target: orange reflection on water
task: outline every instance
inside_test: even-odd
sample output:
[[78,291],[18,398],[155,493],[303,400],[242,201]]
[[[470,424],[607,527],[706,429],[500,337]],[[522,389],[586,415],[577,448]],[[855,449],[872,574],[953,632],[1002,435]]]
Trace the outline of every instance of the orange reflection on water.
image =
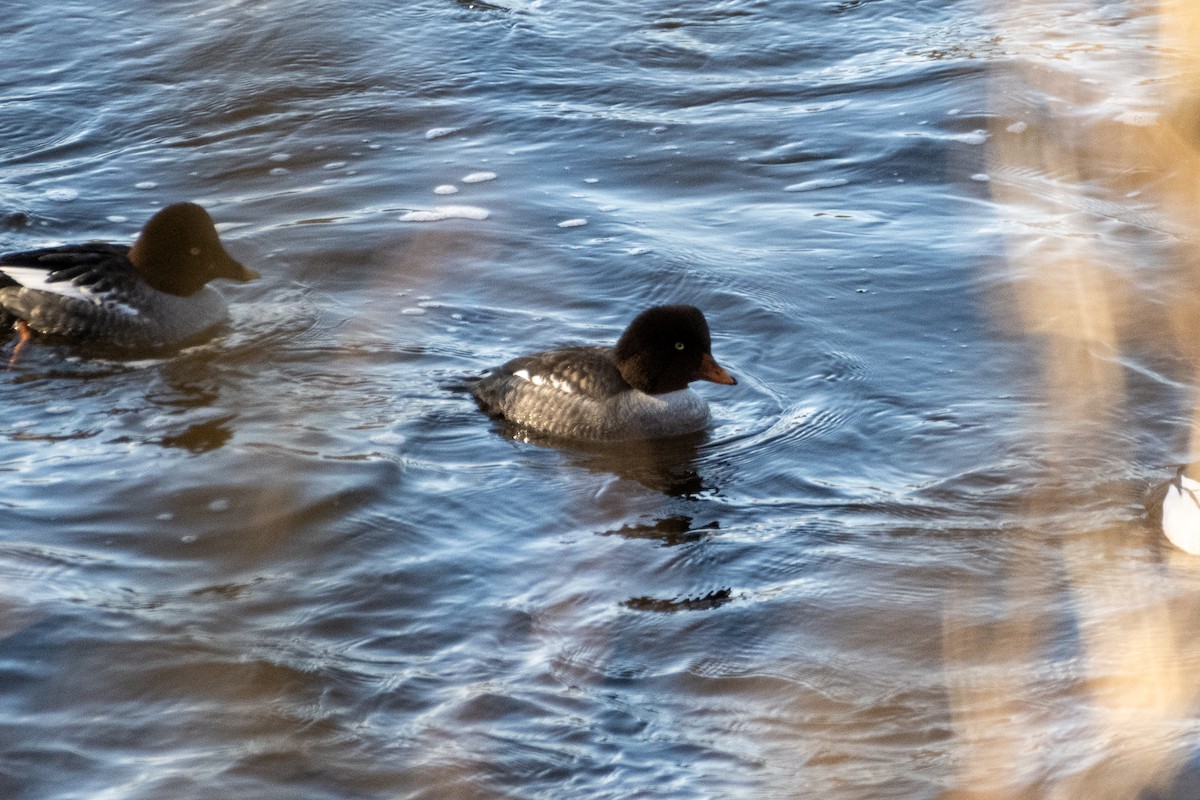
[[[1014,2],[1001,38],[1009,57],[993,73],[989,172],[1006,244],[994,314],[1001,323],[1038,345],[1041,394],[1026,418],[1024,437],[1043,468],[1042,490],[1025,500],[1026,523],[1012,541],[1011,568],[990,587],[962,586],[948,601],[944,627],[945,664],[954,727],[960,744],[955,797],[1134,798],[1147,789],[1169,787],[1188,755],[1186,737],[1200,691],[1191,668],[1200,658],[1193,622],[1200,603],[1172,591],[1170,571],[1200,569],[1200,564],[1168,551],[1166,566],[1137,546],[1140,522],[1114,525],[1112,508],[1132,504],[1130,471],[1114,475],[1114,465],[1133,460],[1128,438],[1117,429],[1132,415],[1122,356],[1132,346],[1184,353],[1200,365],[1198,310],[1200,279],[1196,210],[1200,205],[1200,79],[1200,6],[1183,0],[1129,7],[1116,25],[1090,4]],[[1192,427],[1192,453],[1200,452],[1200,411]],[[1038,598],[1057,598],[1064,608],[1038,608]],[[1129,35],[1151,25],[1155,36]]]

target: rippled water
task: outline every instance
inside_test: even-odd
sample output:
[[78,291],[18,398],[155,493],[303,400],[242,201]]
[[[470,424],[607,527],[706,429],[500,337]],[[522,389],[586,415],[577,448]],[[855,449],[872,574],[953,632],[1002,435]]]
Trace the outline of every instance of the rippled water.
[[[1141,497],[1188,456],[1192,400],[1194,96],[1188,93],[1194,21],[1146,3],[748,0],[703,3],[233,0],[91,1],[6,6],[0,108],[0,245],[9,250],[96,237],[126,242],[153,211],[174,199],[196,199],[212,211],[230,251],[264,279],[229,287],[232,323],[211,341],[162,358],[107,362],[49,344],[31,345],[0,382],[0,798],[36,798],[1195,797],[1198,563],[1159,544]],[[657,302],[693,302],[708,314],[717,359],[740,379],[737,387],[702,385],[715,419],[705,437],[604,451],[570,450],[517,439],[474,409],[463,382],[516,354],[561,343],[612,341],[639,310]]]

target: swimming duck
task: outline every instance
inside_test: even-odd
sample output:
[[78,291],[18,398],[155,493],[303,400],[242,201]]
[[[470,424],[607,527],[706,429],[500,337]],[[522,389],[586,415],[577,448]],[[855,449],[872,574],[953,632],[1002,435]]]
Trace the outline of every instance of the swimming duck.
[[550,436],[589,441],[610,441],[677,436],[701,430],[710,419],[707,402],[687,386],[696,379],[733,386],[737,382],[711,355],[710,331],[702,311],[690,305],[654,306],[640,313],[628,326],[614,346],[579,346],[556,349],[512,359],[473,385],[472,392],[484,412]]
[[1179,467],[1175,476],[1167,486],[1165,496],[1163,497],[1161,518],[1163,531],[1167,539],[1182,550],[1193,555],[1200,555],[1200,482],[1187,476],[1184,467]]
[[159,210],[147,223],[132,246],[94,242],[0,255],[0,313],[13,319],[21,335],[17,350],[35,333],[98,346],[135,349],[171,346],[196,337],[223,322],[228,312],[223,296],[207,283],[217,278],[247,281],[259,276],[226,253],[209,213],[195,203],[178,203]]

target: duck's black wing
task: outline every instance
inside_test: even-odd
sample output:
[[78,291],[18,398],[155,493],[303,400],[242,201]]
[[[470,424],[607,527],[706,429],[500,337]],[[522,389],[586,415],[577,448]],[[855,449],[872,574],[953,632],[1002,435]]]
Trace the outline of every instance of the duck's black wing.
[[[66,289],[66,285],[88,290],[91,295],[103,295],[115,288],[139,279],[128,258],[129,246],[96,242],[0,254],[0,286],[22,286],[63,294],[78,294]],[[57,282],[65,286],[54,287]]]

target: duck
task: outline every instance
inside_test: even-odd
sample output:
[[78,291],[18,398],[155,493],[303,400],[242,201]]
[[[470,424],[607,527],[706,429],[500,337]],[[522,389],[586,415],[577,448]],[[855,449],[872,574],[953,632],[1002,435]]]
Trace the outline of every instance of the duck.
[[1186,467],[1182,466],[1177,469],[1175,476],[1167,485],[1161,508],[1161,521],[1163,533],[1172,544],[1190,555],[1200,555],[1200,482],[1186,475]]
[[559,348],[518,357],[498,367],[472,385],[471,391],[480,408],[492,417],[505,420],[548,437],[595,442],[608,442],[681,436],[702,430],[711,419],[707,402],[688,385],[699,380],[732,386],[738,382],[713,358],[708,323],[700,309],[690,305],[658,305],[642,311],[629,323],[614,346],[583,345]]
[[6,316],[17,329],[20,337],[11,359],[35,334],[80,344],[129,350],[165,348],[192,340],[216,327],[228,317],[224,297],[208,283],[219,278],[245,282],[260,276],[237,261],[224,249],[210,214],[197,203],[183,202],[165,206],[148,220],[132,246],[100,242],[66,245],[0,255],[0,317]]

